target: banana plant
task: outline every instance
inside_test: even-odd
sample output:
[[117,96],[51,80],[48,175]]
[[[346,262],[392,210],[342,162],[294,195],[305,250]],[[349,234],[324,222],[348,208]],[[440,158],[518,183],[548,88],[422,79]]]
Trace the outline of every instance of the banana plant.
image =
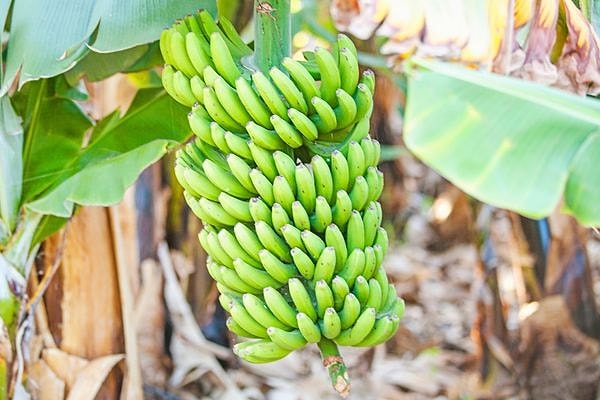
[[[0,26],[9,33],[0,61],[0,320],[2,341],[12,345],[0,356],[0,399],[11,397],[20,377],[14,368],[17,332],[28,317],[24,308],[27,281],[40,242],[65,224],[79,206],[115,204],[144,169],[190,135],[181,106],[164,93],[152,69],[162,61],[156,41],[164,27],[170,25],[177,17],[194,11],[201,7],[216,12],[215,1],[131,2],[124,6],[118,1],[83,1],[76,8],[64,1],[25,0],[16,2],[5,1],[0,4]],[[97,121],[87,115],[82,106],[88,98],[84,82],[101,80],[118,72],[150,71],[145,75],[150,78],[144,89],[140,89],[126,112],[117,110]]]

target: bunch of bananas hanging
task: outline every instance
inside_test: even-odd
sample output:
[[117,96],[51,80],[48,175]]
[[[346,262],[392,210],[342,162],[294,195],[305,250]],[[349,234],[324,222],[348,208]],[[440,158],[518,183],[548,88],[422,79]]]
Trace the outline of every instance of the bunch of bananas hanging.
[[351,40],[340,34],[332,53],[321,48],[305,53],[306,61],[284,58],[281,69],[273,67],[267,75],[242,64],[253,54],[229,22],[222,18],[217,24],[207,12],[178,21],[161,35],[160,45],[166,64],[162,77],[164,88],[175,100],[191,108],[189,123],[197,138],[177,153],[175,172],[190,208],[205,224],[198,238],[208,254],[207,269],[216,281],[222,306],[230,315],[226,325],[238,336],[255,339],[237,343],[233,350],[244,360],[257,363],[274,361],[309,343],[319,343],[324,337],[342,346],[371,346],[384,342],[396,332],[405,307],[380,265],[389,245],[386,231],[381,227],[382,211],[378,200],[383,187],[383,174],[377,169],[380,153],[379,143],[368,136],[375,76],[369,71],[360,75],[355,48]]

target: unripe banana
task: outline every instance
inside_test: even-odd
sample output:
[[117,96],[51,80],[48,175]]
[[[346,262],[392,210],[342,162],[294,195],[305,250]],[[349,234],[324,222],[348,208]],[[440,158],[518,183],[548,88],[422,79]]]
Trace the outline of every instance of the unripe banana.
[[[232,269],[223,266],[220,268],[220,272],[222,279],[222,283],[228,287],[241,294],[246,293],[259,294],[261,290],[250,285],[240,278],[238,274]],[[239,324],[246,330],[254,334],[255,333],[247,329],[245,325],[242,323],[234,316],[234,320]],[[230,310],[230,313],[233,317],[233,314]]]
[[304,251],[304,245],[301,238],[301,230],[293,225],[289,224],[281,227],[281,232],[287,244],[292,248],[298,248]]
[[256,261],[260,261],[259,255],[259,251],[263,249],[263,247],[254,231],[244,224],[239,221],[234,227],[234,231],[236,239],[240,245],[245,251],[248,254]]
[[340,311],[344,303],[346,297],[350,291],[349,287],[347,283],[344,279],[339,276],[335,276],[331,282],[331,286],[334,298],[334,308]]
[[285,349],[277,345],[273,342],[269,340],[257,340],[255,341],[244,342],[234,345],[234,351],[240,358],[253,363],[261,363],[272,362],[283,358],[289,354],[290,350]]
[[211,135],[212,140],[214,144],[219,150],[225,154],[231,153],[231,151],[225,139],[225,130],[217,123],[213,121],[210,125]]
[[344,48],[347,48],[356,58],[357,56],[357,50],[353,41],[347,36],[343,34],[339,34],[338,33],[336,42],[338,50],[338,51]]
[[191,89],[189,78],[184,75],[181,71],[176,71],[173,75],[173,81],[172,85],[173,89],[178,96],[186,102],[185,105],[190,107],[194,105],[197,101]]
[[219,224],[227,226],[234,226],[237,222],[236,218],[232,216],[217,202],[212,201],[206,198],[199,198],[198,203],[199,207],[204,211],[205,215],[209,215],[213,218],[217,220]]
[[206,86],[203,91],[203,95],[204,105],[207,111],[213,120],[226,129],[235,132],[243,132],[244,130],[243,126],[236,122],[228,113],[219,101],[213,88]]
[[179,92],[175,91],[174,84],[173,79],[174,81],[174,75],[176,71],[171,65],[166,65],[163,69],[161,77],[163,86],[169,95],[173,98],[179,103],[189,107],[194,103],[190,104],[189,100],[184,97],[180,96]]
[[268,205],[272,206],[275,201],[273,194],[273,185],[269,180],[260,170],[256,169],[252,169],[250,173],[250,179],[251,179],[255,189],[261,197]]
[[305,164],[299,164],[296,168],[295,179],[296,177],[296,194],[303,207],[304,207],[308,214],[313,213],[315,207],[316,197],[316,192],[313,174],[307,167]]
[[344,155],[340,151],[336,150],[331,153],[331,168],[333,184],[334,192],[338,193],[337,192],[341,190],[347,191],[349,186],[350,180],[350,175],[348,162]]
[[195,112],[197,111],[193,111],[188,114],[188,121],[192,130],[196,136],[208,144],[214,146],[214,142],[212,140],[211,131],[210,129],[211,121],[201,116],[201,113]]
[[222,266],[233,268],[233,261],[229,255],[225,251],[222,247],[215,232],[210,232],[205,229],[202,230],[207,232],[206,237],[207,247],[204,248],[210,256],[218,263]]
[[203,96],[203,91],[206,86],[203,80],[198,75],[194,75],[190,80],[190,88],[193,95],[199,104],[203,104],[204,103]]
[[217,98],[223,107],[234,120],[240,125],[244,126],[253,119],[252,118],[245,108],[234,89],[220,76],[214,81],[214,88]]
[[358,176],[355,180],[352,188],[349,194],[352,204],[352,208],[355,210],[363,210],[368,203],[369,195],[369,187],[367,182],[363,176]]
[[363,151],[359,143],[355,141],[349,143],[347,154],[347,161],[349,169],[349,181],[352,185],[358,176],[362,176],[367,168]]
[[241,199],[247,199],[252,197],[253,193],[244,188],[234,176],[230,172],[219,166],[211,160],[207,159],[202,164],[203,170],[210,181],[221,190]]
[[220,193],[222,193],[220,189],[213,185],[203,172],[188,168],[183,168],[183,174],[184,182],[180,178],[179,181],[186,190],[196,197],[204,197],[210,200],[217,201]]
[[377,262],[377,258],[374,247],[369,246],[364,248],[365,258],[365,266],[362,275],[367,279],[373,277],[378,267]]
[[290,219],[285,209],[277,202],[273,204],[271,211],[272,213],[271,218],[273,227],[275,231],[280,233],[282,227],[290,223]]
[[332,210],[333,222],[341,229],[345,229],[348,221],[352,214],[352,202],[347,192],[343,190],[340,190],[337,192],[335,205]]
[[256,88],[262,99],[271,112],[285,119],[287,118],[287,108],[274,85],[271,82],[262,72],[258,71],[252,74],[252,79]]
[[339,315],[334,308],[326,308],[322,321],[322,335],[329,339],[334,339],[340,334],[341,330],[341,320]]
[[333,179],[330,168],[325,160],[319,155],[314,155],[311,161],[311,164],[314,177],[314,181],[317,195],[324,197],[327,202],[331,202],[333,199],[334,190],[333,192]]
[[359,79],[359,70],[358,61],[354,53],[347,48],[341,48],[339,51],[339,60],[340,82],[340,86],[345,92],[352,93],[356,89]]
[[345,240],[343,235],[339,227],[335,224],[330,224],[327,228],[325,232],[325,239],[326,245],[334,248],[336,255],[336,261],[335,272],[340,271],[344,266],[347,259],[348,253]]
[[373,71],[369,69],[365,70],[362,74],[361,83],[367,86],[370,92],[373,94],[375,93],[375,75]]
[[203,37],[198,35],[193,32],[189,32],[185,37],[185,43],[186,51],[191,63],[193,66],[197,75],[203,75],[204,69],[208,66],[214,66],[209,54],[210,50],[208,44]]
[[357,108],[356,120],[360,120],[367,116],[369,116],[372,110],[373,104],[373,97],[372,93],[369,89],[365,84],[360,83],[357,87],[357,89],[353,97],[355,101]]
[[296,86],[292,80],[283,72],[274,66],[268,71],[271,78],[275,85],[283,95],[290,107],[294,108],[305,114],[308,112],[307,104],[301,91]]
[[207,86],[212,88],[214,85],[215,80],[219,77],[219,75],[212,66],[208,65],[204,70],[202,76],[202,77],[204,81]]
[[324,241],[320,237],[309,230],[304,230],[301,234],[301,238],[308,253],[315,262],[318,260],[322,252],[326,246]]
[[352,327],[343,331],[335,338],[335,342],[343,346],[353,346],[359,343],[366,338],[366,336],[370,333],[374,326],[376,317],[376,309],[372,308],[368,308],[362,312]]
[[239,136],[230,132],[225,132],[224,137],[226,144],[232,153],[247,160],[252,160],[252,155],[249,148],[248,143],[247,137],[245,138]]
[[228,154],[226,158],[227,163],[230,170],[232,174],[242,186],[246,190],[253,194],[257,194],[253,184],[250,178],[250,174],[251,168],[242,158],[235,154]]
[[299,312],[296,317],[299,329],[303,336],[307,341],[309,343],[318,343],[321,339],[321,332],[318,326],[309,316],[302,312]]
[[267,150],[275,151],[276,150],[282,150],[287,147],[286,143],[280,138],[276,131],[267,129],[259,125],[252,121],[249,121],[245,127],[251,138],[255,144]]
[[328,225],[330,225],[332,221],[332,211],[330,206],[326,199],[322,196],[318,196],[316,199],[315,212],[311,219],[311,228],[316,232],[320,233],[324,232]]
[[292,205],[295,200],[295,192],[286,179],[282,176],[276,176],[273,182],[273,194],[275,201],[281,205],[284,209],[287,215],[292,215]]
[[316,127],[319,134],[324,134],[332,131],[336,129],[337,125],[337,121],[335,111],[329,103],[322,99],[318,97],[311,98],[311,103],[317,113],[311,117],[311,121],[313,122]]
[[323,280],[328,283],[330,282],[333,276],[336,264],[335,251],[334,247],[327,247],[323,249],[316,263],[315,268],[315,272],[313,278],[315,280]]
[[[292,262],[289,246],[285,242],[273,229],[266,221],[257,221],[255,224],[255,228],[260,241],[268,252],[273,254],[265,256],[270,258],[273,255],[280,260],[286,263]],[[263,255],[259,253],[259,255],[264,266]]]
[[357,248],[350,252],[347,260],[345,265],[342,270],[337,274],[346,281],[349,286],[352,287],[354,283],[356,278],[364,271],[365,265],[365,254],[363,250]]
[[[313,121],[309,117],[297,110],[290,108],[288,111],[288,116],[292,123],[304,137],[309,141],[313,141],[317,140],[319,132],[317,127]],[[312,101],[310,104],[312,105]]]
[[[295,306],[299,313],[302,313],[309,317],[313,322],[317,322],[317,313],[315,307],[313,306],[311,298],[305,286],[299,279],[295,278],[291,278],[288,282],[288,286],[290,295]],[[309,337],[306,339],[310,341]],[[298,322],[300,326],[300,321],[298,321]],[[302,330],[301,326],[300,328],[301,332]]]
[[307,342],[301,332],[297,329],[288,332],[288,331],[274,327],[267,328],[267,333],[272,341],[281,347],[285,349],[292,350],[296,350],[301,348],[305,346]]
[[281,151],[275,151],[272,156],[278,175],[283,176],[295,193],[296,184],[295,177],[296,164],[290,156],[285,153]]
[[320,97],[320,92],[314,79],[310,74],[299,62],[288,57],[285,57],[282,62],[283,67],[287,70],[290,76],[303,95],[307,105],[310,104],[310,100],[314,97]]
[[173,64],[176,69],[182,72],[189,77],[190,77],[196,74],[196,71],[187,53],[185,36],[188,34],[186,33],[182,35],[180,32],[175,31],[170,34],[170,38],[169,42],[170,52]]
[[294,201],[292,204],[292,216],[295,227],[303,231],[305,230],[309,230],[311,226],[310,219],[308,214],[302,205],[299,201]]
[[336,102],[335,91],[341,86],[340,76],[340,72],[332,54],[323,48],[317,47],[314,52],[316,62],[320,71],[321,79],[321,87],[320,85],[321,98],[323,99],[332,106],[335,106]]
[[271,215],[271,210],[267,204],[261,199],[257,197],[250,198],[249,204],[250,212],[254,221],[256,222],[263,221],[268,224],[272,224]]
[[336,92],[336,96],[338,101],[338,106],[334,108],[334,112],[336,117],[337,129],[342,129],[348,127],[356,121],[357,109],[356,104],[352,96],[342,89],[338,89]]
[[250,316],[266,328],[273,327],[281,329],[288,329],[288,325],[284,324],[277,318],[273,314],[268,308],[266,304],[257,296],[250,294],[244,294],[242,297],[243,304]]
[[315,265],[311,259],[302,249],[298,247],[293,247],[290,252],[296,268],[303,277],[307,279],[312,279],[314,275],[315,271]]
[[240,200],[222,191],[219,195],[218,200],[220,204],[227,213],[239,221],[248,222],[252,222],[253,220],[249,208],[249,204],[247,200]]
[[[368,281],[361,275],[356,278],[352,291],[357,298],[361,304],[366,304],[369,299],[370,289],[369,281]],[[381,294],[379,291],[379,295]]]
[[364,224],[359,211],[353,210],[348,222],[346,234],[347,240],[347,247],[349,252],[351,252],[355,249],[362,249],[365,247]]
[[375,244],[377,244],[381,246],[383,254],[386,254],[388,250],[388,244],[389,242],[387,232],[384,228],[380,227],[377,232],[375,240]]
[[259,337],[253,335],[245,330],[230,317],[226,320],[226,325],[229,330],[235,334],[242,337],[253,338],[257,338]]
[[276,167],[272,152],[265,149],[257,145],[251,140],[248,144],[254,161],[256,165],[265,176],[271,181],[279,174]]
[[283,262],[277,257],[267,249],[264,249],[260,251],[259,250],[258,255],[263,266],[268,273],[276,280],[281,283],[285,283],[289,279],[299,274],[294,264],[287,264]]
[[334,300],[332,291],[328,283],[324,280],[318,280],[315,285],[315,297],[316,299],[318,316],[322,319],[325,313],[326,309],[334,306]]
[[245,251],[239,243],[236,238],[228,229],[222,229],[217,233],[217,237],[221,246],[232,260],[234,260],[234,269],[235,267],[235,260],[239,258],[248,264],[255,268],[262,268],[261,264],[255,260],[247,253]]
[[274,127],[277,134],[282,141],[292,148],[298,148],[302,146],[303,142],[302,136],[299,131],[298,132],[294,126],[277,115],[273,115],[270,119],[271,122]]
[[[236,272],[240,278],[254,288],[261,290],[268,287],[280,288],[283,284],[272,278],[270,274],[264,270],[256,268],[247,263],[241,259],[238,258],[234,260],[234,267]],[[246,309],[250,312],[250,311],[246,305]],[[260,322],[262,320],[258,319],[256,320]],[[266,325],[267,327],[272,325]]]
[[170,47],[170,37],[174,29],[166,29],[161,32],[159,43],[159,47],[163,56],[163,58],[166,64],[173,65],[174,62]]
[[266,105],[254,90],[248,81],[242,77],[241,77],[236,80],[235,85],[239,98],[247,111],[252,117],[255,122],[268,129],[274,128],[273,127],[270,121],[271,113]]
[[215,69],[230,85],[235,86],[235,82],[241,75],[239,70],[223,37],[219,32],[215,32],[210,35],[210,52],[214,63]]
[[377,319],[373,328],[365,338],[360,342],[356,344],[356,346],[363,347],[368,347],[376,345],[382,343],[387,340],[394,334],[398,326],[399,318],[396,316],[384,316],[384,317]]
[[286,300],[280,292],[271,287],[268,287],[263,290],[263,296],[267,305],[272,313],[283,323],[291,327],[298,327],[296,316],[297,312]]
[[382,172],[378,170],[374,167],[368,167],[365,177],[369,188],[369,195],[368,197],[369,201],[376,201],[380,196],[383,190],[384,176]]
[[[372,278],[368,281],[369,291],[369,295],[367,301],[363,303],[366,307],[371,307],[377,310],[381,308],[382,302],[385,298],[381,296],[383,296],[382,289],[379,283],[376,279]],[[387,282],[386,284],[386,290],[387,288]]]
[[344,300],[344,302],[339,314],[341,322],[341,329],[344,330],[349,328],[354,325],[360,314],[361,309],[361,305],[360,303],[353,293],[349,293]]

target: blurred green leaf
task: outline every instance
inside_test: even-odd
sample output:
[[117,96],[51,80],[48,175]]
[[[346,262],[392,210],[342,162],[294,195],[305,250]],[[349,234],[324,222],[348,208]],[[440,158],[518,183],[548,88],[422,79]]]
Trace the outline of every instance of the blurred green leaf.
[[0,147],[1,151],[0,160],[0,226],[0,242],[3,242],[3,238],[15,227],[22,188],[22,161],[23,131],[21,125],[21,120],[14,110],[8,96],[0,97]]
[[161,0],[148,1],[144,0],[80,0],[76,4],[68,0],[21,0],[15,2],[11,16],[9,43],[6,58],[6,73],[0,88],[0,95],[6,93],[20,69],[19,86],[31,80],[55,76],[70,69],[91,50],[100,53],[114,52],[157,41],[162,30],[169,26],[178,18],[205,8],[216,14],[215,0],[181,0],[177,1]]
[[32,247],[46,239],[54,233],[60,230],[69,220],[68,218],[64,218],[58,217],[51,215],[45,215],[41,220],[37,228],[33,237],[31,245]]
[[469,194],[487,203],[512,210],[533,218],[549,216],[564,195],[563,211],[572,214],[585,226],[600,226],[600,173],[597,167],[600,156],[600,102],[529,82],[470,70],[449,64],[415,61],[422,69],[412,70],[408,76],[408,95],[404,126],[404,137],[407,147],[418,157]]
[[186,139],[189,135],[185,108],[175,102],[161,90],[153,89],[140,90],[126,114],[122,116],[116,111],[102,120],[92,129],[92,123],[74,101],[54,96],[46,79],[27,85],[16,97],[18,108],[27,118],[25,122],[27,142],[25,154],[24,190],[22,204],[36,212],[65,218],[70,216],[75,204],[88,205],[108,205],[118,202],[126,189],[146,167],[161,157],[169,148]]

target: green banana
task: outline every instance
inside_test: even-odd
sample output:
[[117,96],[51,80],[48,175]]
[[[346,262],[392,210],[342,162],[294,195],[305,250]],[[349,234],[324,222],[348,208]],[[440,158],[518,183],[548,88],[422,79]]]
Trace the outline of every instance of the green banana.
[[287,107],[276,88],[266,76],[262,72],[258,71],[252,74],[252,80],[260,96],[272,114],[275,114],[285,119],[287,118]]
[[304,230],[301,234],[301,238],[308,253],[315,262],[318,260],[322,252],[326,246],[324,241],[317,235],[309,230]]
[[201,112],[194,110],[188,114],[188,121],[192,130],[194,134],[202,140],[210,145],[214,145],[211,135],[210,128],[211,121],[201,116]]
[[335,112],[331,105],[326,101],[318,97],[311,98],[311,103],[317,113],[310,118],[316,127],[319,134],[324,134],[332,131],[336,129],[337,125],[337,121]]
[[370,289],[370,285],[368,281],[361,275],[356,278],[352,291],[357,298],[361,304],[366,304],[369,299]]
[[301,238],[301,230],[291,224],[283,225],[280,230],[286,242],[293,251],[294,246],[304,251],[304,245]]
[[225,143],[232,153],[247,160],[252,160],[252,155],[249,148],[248,143],[246,139],[239,136],[230,132],[225,132],[224,135]]
[[271,287],[263,288],[263,295],[265,302],[269,308],[270,311],[283,323],[291,327],[297,328],[296,311],[286,300],[280,292]]
[[322,319],[325,313],[326,309],[334,306],[334,300],[332,291],[328,284],[326,280],[318,280],[315,285],[315,300],[316,298],[318,316]]
[[230,116],[218,99],[216,95],[215,91],[212,87],[206,86],[203,90],[203,95],[204,105],[207,111],[213,120],[226,129],[235,132],[243,132],[244,128]]
[[334,299],[334,308],[340,311],[344,303],[346,297],[350,291],[349,287],[347,283],[344,279],[339,276],[335,276],[331,282],[331,286]]
[[265,328],[273,327],[281,329],[289,329],[288,325],[283,323],[276,317],[273,314],[268,308],[266,304],[257,296],[247,293],[242,296],[242,301],[245,308],[252,318],[253,318]]
[[352,327],[342,331],[335,339],[336,343],[343,346],[353,346],[359,343],[366,338],[366,336],[370,333],[374,326],[377,312],[374,308],[368,308],[362,312]]
[[244,106],[246,110],[252,117],[255,122],[268,129],[272,129],[273,127],[270,121],[271,112],[269,110],[266,105],[254,90],[249,82],[245,78],[241,77],[236,80],[235,85],[237,93],[241,102]]
[[187,33],[183,34],[179,32],[175,31],[170,34],[169,46],[173,64],[175,68],[183,73],[189,77],[190,77],[196,74],[196,71],[188,55],[186,48],[186,42],[185,37]]
[[[369,289],[369,295],[367,301],[363,303],[367,307],[371,307],[378,310],[382,304],[382,301],[386,298],[383,297],[382,288],[377,280],[373,278],[371,278],[368,283]],[[386,290],[387,288],[387,281],[386,283]]]
[[361,305],[360,303],[353,293],[350,293],[345,297],[343,305],[339,313],[341,324],[341,329],[344,330],[349,328],[354,325],[360,314],[361,309]]
[[295,329],[289,332],[285,330],[274,327],[270,327],[267,329],[267,333],[272,341],[282,348],[290,350],[296,350],[301,348],[306,345],[307,341],[299,330]]
[[274,228],[276,232],[280,233],[282,227],[290,223],[290,220],[288,215],[284,208],[277,202],[273,204],[271,211],[272,215],[271,216],[273,228]]
[[218,32],[213,32],[210,36],[210,50],[212,59],[214,63],[215,69],[230,85],[235,86],[235,82],[241,75],[241,74],[222,35]]
[[257,336],[253,335],[245,330],[230,317],[226,320],[226,325],[229,330],[235,334],[241,337],[252,338],[258,338]]
[[315,280],[323,280],[327,282],[330,282],[333,276],[335,269],[336,264],[335,249],[332,247],[327,247],[323,249],[316,263],[315,268],[315,272],[313,278]]
[[[271,287],[278,288],[283,285],[271,277],[269,273],[262,269],[256,268],[239,258],[234,260],[234,268],[239,277],[245,282],[254,288],[262,290],[266,287]],[[250,311],[246,305],[246,309],[250,312]],[[260,322],[262,320],[258,319],[256,320]],[[271,326],[269,324],[265,327]]]
[[[267,150],[275,151],[276,150],[282,150],[287,147],[286,143],[282,140],[276,131],[267,129],[258,124],[253,121],[249,121],[245,127],[250,136],[250,137],[255,144]],[[273,122],[273,119],[270,120]]]
[[223,107],[236,122],[242,126],[244,126],[253,119],[252,118],[245,108],[237,94],[235,89],[228,84],[223,77],[219,76],[213,83],[214,88],[217,98]]
[[271,215],[271,210],[267,204],[260,198],[256,197],[250,198],[249,204],[250,212],[255,223],[261,221],[263,221],[268,224],[272,224]]
[[396,316],[384,316],[384,317],[377,319],[373,328],[365,338],[360,342],[356,344],[356,346],[363,347],[370,347],[384,342],[390,338],[394,334],[397,329],[398,325],[400,319]]
[[275,151],[272,156],[278,175],[282,175],[294,191],[296,186],[295,175],[295,171],[296,165],[293,159],[285,153],[281,151]]
[[214,185],[213,185],[203,172],[188,168],[183,169],[183,176],[185,183],[179,180],[183,187],[196,197],[204,197],[216,202],[221,191]]
[[[303,95],[306,103],[308,105],[313,97],[320,97],[320,92],[316,82],[314,79],[299,62],[289,57],[287,57],[282,60],[282,65],[288,72],[290,76]],[[310,108],[309,111],[313,111]]]
[[338,104],[334,109],[337,125],[337,129],[342,129],[348,127],[356,121],[357,107],[352,96],[342,89],[338,89],[336,92],[336,96]]
[[382,172],[378,170],[374,167],[368,167],[365,177],[369,188],[369,192],[368,201],[376,201],[380,196],[382,192],[383,188],[384,180],[384,176]]
[[188,107],[192,105],[186,98],[180,96],[179,92],[176,92],[174,88],[174,83],[173,81],[176,70],[170,65],[166,65],[163,69],[161,77],[163,86],[169,95],[178,102]]
[[[220,273],[222,278],[222,283],[226,286],[241,294],[246,293],[259,294],[261,290],[250,285],[240,278],[235,270],[222,266],[220,269]],[[247,330],[245,326],[236,318],[234,316],[234,320],[240,324],[243,328]]]
[[321,98],[334,107],[336,103],[335,91],[341,86],[340,72],[337,64],[332,54],[325,49],[320,47],[314,49],[315,60],[319,69],[321,77],[321,84],[320,86]]
[[304,231],[310,229],[311,225],[309,216],[307,212],[299,201],[294,201],[292,204],[292,216],[294,224],[296,228]]
[[273,192],[274,200],[282,206],[288,215],[292,215],[292,205],[295,200],[295,192],[286,179],[282,176],[276,176],[273,182]]
[[269,180],[260,170],[255,168],[256,169],[252,169],[249,175],[255,189],[261,197],[268,205],[272,206],[275,201],[273,193],[273,185]]
[[240,200],[222,191],[219,195],[218,200],[220,204],[227,213],[239,221],[248,222],[252,222],[253,220],[249,208],[249,204],[247,200]]
[[231,152],[231,151],[225,140],[225,130],[217,123],[213,121],[210,125],[211,135],[212,140],[215,146],[222,152],[226,154]]
[[340,271],[344,266],[348,256],[348,253],[345,240],[343,234],[340,229],[336,224],[330,224],[327,228],[325,232],[325,239],[326,245],[335,248],[336,258],[335,272]]
[[246,199],[252,197],[253,193],[244,188],[234,176],[230,172],[219,166],[214,161],[207,159],[202,162],[203,169],[207,177],[213,185],[237,198]]
[[316,192],[313,174],[307,167],[305,164],[300,164],[296,166],[295,179],[296,177],[296,194],[298,199],[302,204],[307,213],[311,214],[314,211],[316,199]]
[[[292,261],[290,254],[289,255],[290,249],[286,243],[273,229],[271,225],[265,221],[257,221],[255,224],[255,228],[260,241],[267,250],[272,253],[285,263],[291,263]],[[262,260],[263,256],[259,254]]]
[[[288,264],[283,262],[274,254],[266,249],[264,249],[259,252],[259,256],[262,264],[264,268],[268,273],[272,277],[276,280],[281,283],[285,283],[291,278],[298,275],[298,272],[293,264]],[[260,233],[259,236],[260,239]]]
[[349,168],[349,182],[353,184],[358,176],[362,176],[367,168],[363,151],[359,143],[355,141],[350,141],[347,152],[347,161]]
[[341,330],[341,319],[339,315],[334,308],[329,307],[331,308],[327,308],[324,314],[321,325],[322,327],[322,335],[329,339],[334,339],[340,334]]
[[337,192],[335,205],[332,210],[333,222],[341,229],[345,229],[346,226],[352,214],[352,202],[347,192],[343,190],[340,190]]
[[237,343],[239,344],[234,345],[234,351],[240,358],[253,363],[263,363],[272,362],[283,358],[289,354],[291,350],[287,350],[277,345],[269,340],[256,340],[256,341]]
[[355,180],[352,188],[349,194],[352,204],[352,208],[355,210],[363,210],[367,204],[369,199],[369,188],[368,184],[366,180],[363,176],[358,176]]
[[353,210],[348,222],[346,234],[348,251],[351,252],[355,249],[362,249],[365,247],[364,224],[359,211]]
[[263,249],[263,247],[254,231],[244,224],[239,221],[234,227],[234,233],[237,241],[245,252],[249,255],[256,261],[260,261],[259,254],[258,256],[259,251]]
[[364,237],[365,245],[369,246],[373,245],[377,231],[379,227],[381,222],[379,214],[378,209],[375,202],[371,202],[368,206],[363,213]]
[[365,266],[362,274],[367,280],[374,276],[375,272],[378,267],[377,262],[377,258],[374,247],[369,246],[364,248],[365,258]]
[[256,165],[267,178],[271,181],[279,174],[277,170],[272,152],[265,149],[257,145],[251,140],[248,144],[254,161]]
[[336,193],[340,190],[347,191],[349,186],[350,180],[350,175],[348,162],[343,154],[339,150],[334,150],[331,154],[331,169],[333,184],[333,189]]
[[344,267],[339,271],[338,275],[346,281],[349,287],[352,287],[357,277],[364,271],[365,267],[365,254],[363,250],[357,248],[350,252],[348,258]]
[[340,82],[340,86],[345,92],[352,93],[356,89],[359,79],[359,70],[358,61],[355,54],[349,49],[344,47],[339,50],[339,62]]
[[309,256],[300,248],[294,246],[290,251],[293,261],[298,271],[304,278],[308,279],[312,279],[314,275],[315,271],[315,265]]
[[227,254],[234,262],[234,269],[235,267],[235,260],[240,259],[255,268],[262,268],[261,264],[259,263],[248,254],[239,243],[233,233],[232,233],[227,229],[222,229],[217,233],[217,237],[221,246]]
[[175,93],[182,99],[187,103],[183,104],[191,107],[197,102],[196,98],[192,92],[189,79],[180,71],[176,71],[173,75],[172,87]]
[[317,127],[313,121],[307,116],[296,109],[290,108],[288,111],[288,116],[292,123],[303,136],[305,138],[309,141],[313,141],[317,140],[319,132]]
[[217,220],[219,224],[229,226],[233,226],[237,221],[234,217],[229,214],[220,204],[220,203],[212,201],[206,198],[199,198],[198,203],[199,207],[208,215]]
[[321,332],[318,325],[307,315],[303,312],[299,312],[296,317],[299,330],[308,343],[318,343],[321,339]]
[[325,198],[330,203],[333,199],[333,179],[330,168],[325,160],[319,155],[315,155],[311,160],[312,172],[313,172],[316,194]]
[[307,104],[303,96],[303,94],[290,78],[283,72],[277,68],[274,67],[269,70],[269,74],[276,87],[283,95],[289,105],[305,114],[308,112]]
[[185,37],[185,43],[186,51],[191,63],[195,70],[195,74],[202,75],[205,68],[208,66],[215,67],[207,51],[210,51],[208,43],[203,41],[205,40],[193,32],[188,32]]
[[286,144],[292,148],[298,148],[302,146],[303,142],[302,136],[300,132],[296,130],[294,126],[277,115],[273,115],[270,119],[271,122],[274,127],[275,131],[281,140]]
[[203,96],[203,90],[206,86],[203,80],[198,75],[194,75],[189,81],[190,87],[190,89],[193,95],[199,104],[203,104],[204,103]]
[[313,304],[310,296],[306,288],[300,279],[296,278],[291,278],[288,282],[289,293],[295,306],[299,313],[302,313],[309,317],[313,322],[317,322],[317,312]]
[[314,215],[310,218],[311,222],[311,228],[316,232],[321,233],[325,231],[328,225],[330,225],[332,221],[332,211],[330,206],[326,199],[322,196],[318,196],[316,199],[315,211]]
[[253,194],[257,194],[249,174],[250,174],[251,168],[241,157],[235,154],[227,154],[226,161],[228,166],[231,172],[234,177],[244,189]]

